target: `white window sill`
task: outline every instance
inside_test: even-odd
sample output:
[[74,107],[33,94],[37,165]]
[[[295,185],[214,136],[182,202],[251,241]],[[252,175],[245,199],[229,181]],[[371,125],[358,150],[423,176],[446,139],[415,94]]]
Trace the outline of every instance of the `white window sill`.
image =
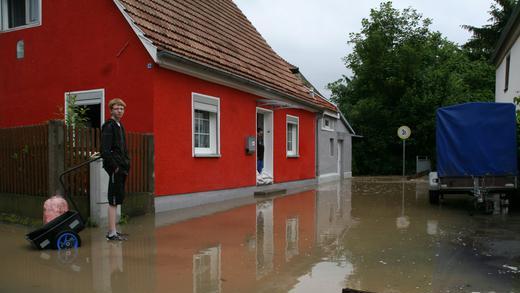
[[41,26],[41,23],[32,23],[34,24],[23,25],[25,26],[20,26],[3,30],[0,30],[0,34],[2,33],[6,33],[21,30],[36,27]]
[[287,154],[287,158],[299,158],[300,157],[299,154],[293,155],[291,155]]
[[194,154],[194,157],[197,158],[220,158],[221,156],[221,154]]

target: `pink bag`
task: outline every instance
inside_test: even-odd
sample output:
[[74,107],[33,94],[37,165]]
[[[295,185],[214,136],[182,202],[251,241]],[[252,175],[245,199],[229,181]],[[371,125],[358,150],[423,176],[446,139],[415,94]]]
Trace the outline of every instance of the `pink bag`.
[[43,207],[43,223],[45,224],[49,222],[68,211],[68,206],[67,202],[63,197],[55,195],[46,200]]

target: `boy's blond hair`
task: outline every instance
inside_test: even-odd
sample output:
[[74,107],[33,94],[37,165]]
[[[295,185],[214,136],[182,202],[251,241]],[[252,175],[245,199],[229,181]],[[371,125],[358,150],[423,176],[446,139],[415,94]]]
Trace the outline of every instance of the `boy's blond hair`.
[[108,104],[110,110],[112,110],[112,109],[115,105],[119,105],[124,107],[125,108],[126,108],[126,104],[122,99],[118,98],[113,98],[115,99],[110,100]]

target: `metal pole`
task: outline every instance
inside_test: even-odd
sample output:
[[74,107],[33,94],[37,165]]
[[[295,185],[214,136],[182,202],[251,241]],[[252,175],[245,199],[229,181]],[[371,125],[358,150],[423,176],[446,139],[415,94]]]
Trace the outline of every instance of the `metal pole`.
[[405,175],[405,141],[403,138],[402,142],[403,140],[403,158],[402,173],[403,178]]

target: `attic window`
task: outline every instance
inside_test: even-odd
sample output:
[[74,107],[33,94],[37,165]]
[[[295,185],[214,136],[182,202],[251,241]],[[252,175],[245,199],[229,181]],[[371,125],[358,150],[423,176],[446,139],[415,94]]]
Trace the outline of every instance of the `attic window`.
[[328,131],[334,131],[335,127],[335,119],[331,117],[325,116],[324,116],[322,120],[322,129]]
[[40,25],[41,23],[41,0],[0,0],[0,31],[8,31],[12,30]]

